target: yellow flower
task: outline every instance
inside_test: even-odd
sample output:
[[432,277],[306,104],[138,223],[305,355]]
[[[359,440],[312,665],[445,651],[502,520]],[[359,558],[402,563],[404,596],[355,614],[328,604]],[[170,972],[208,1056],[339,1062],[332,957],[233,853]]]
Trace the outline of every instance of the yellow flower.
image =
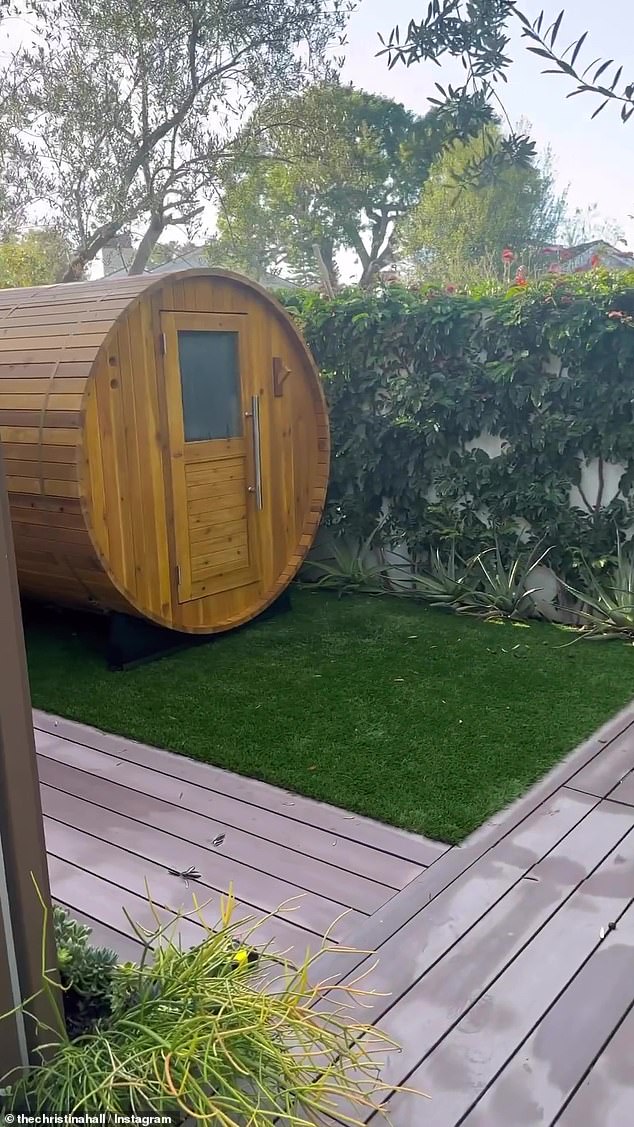
[[241,946],[233,953],[231,965],[232,969],[244,968],[244,967],[257,961],[258,957],[258,953]]

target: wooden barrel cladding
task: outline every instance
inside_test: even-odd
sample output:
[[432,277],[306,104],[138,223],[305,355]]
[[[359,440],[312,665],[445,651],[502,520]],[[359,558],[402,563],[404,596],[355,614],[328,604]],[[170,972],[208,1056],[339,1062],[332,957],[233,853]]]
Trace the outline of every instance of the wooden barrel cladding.
[[214,634],[245,623],[271,604],[292,580],[314,540],[324,505],[329,463],[329,431],[323,391],[315,364],[291,319],[269,293],[247,279],[221,270],[187,271],[0,292],[0,437],[5,455],[20,586],[23,594],[58,603],[133,614],[179,631]]

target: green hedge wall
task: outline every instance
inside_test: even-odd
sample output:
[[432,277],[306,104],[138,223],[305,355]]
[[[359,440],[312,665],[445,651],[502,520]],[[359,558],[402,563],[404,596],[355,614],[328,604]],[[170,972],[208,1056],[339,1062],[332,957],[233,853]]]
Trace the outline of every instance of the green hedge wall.
[[[614,550],[617,529],[623,534],[631,523],[630,498],[634,481],[634,272],[615,275],[597,271],[572,277],[550,276],[546,281],[484,296],[390,287],[370,295],[350,289],[331,301],[311,293],[284,295],[284,304],[298,320],[324,378],[330,407],[333,447],[332,475],[326,521],[354,534],[367,534],[378,520],[384,498],[389,499],[393,535],[405,537],[415,553],[452,540],[465,556],[483,549],[494,535],[514,541],[521,521],[528,522],[530,540],[548,539],[553,546],[551,562],[562,574],[573,574],[580,553],[596,559]],[[623,466],[619,495],[610,501],[599,487],[578,509],[570,506],[570,488],[581,483],[581,459],[599,459],[599,482],[607,462]],[[483,434],[498,436],[504,444],[499,458],[464,445]]]

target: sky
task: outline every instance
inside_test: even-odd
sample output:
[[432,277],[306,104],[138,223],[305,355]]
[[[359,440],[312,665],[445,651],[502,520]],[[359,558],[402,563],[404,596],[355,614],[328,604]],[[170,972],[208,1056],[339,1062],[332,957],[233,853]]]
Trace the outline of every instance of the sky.
[[[589,94],[568,99],[564,96],[573,88],[564,77],[540,74],[544,62],[527,52],[518,30],[508,51],[514,61],[502,93],[505,106],[514,126],[523,119],[530,123],[532,136],[542,153],[551,148],[558,190],[568,189],[571,208],[597,205],[599,215],[622,228],[631,250],[634,246],[634,180],[634,117],[624,126],[616,106],[608,106],[593,122],[589,119],[599,103]],[[362,0],[349,23],[347,57],[342,79],[368,91],[390,97],[421,115],[429,108],[428,97],[435,94],[434,81],[459,80],[461,69],[449,59],[439,68],[432,63],[406,67],[400,63],[390,71],[385,58],[375,58],[380,46],[376,33],[381,32],[385,38],[396,24],[403,33],[412,18],[418,20],[427,12],[427,0]],[[634,81],[634,0],[521,0],[521,9],[532,19],[544,8],[548,24],[554,20],[564,4],[566,12],[557,41],[565,47],[587,30],[588,38],[580,56],[585,66],[597,57],[623,63],[625,80]]]

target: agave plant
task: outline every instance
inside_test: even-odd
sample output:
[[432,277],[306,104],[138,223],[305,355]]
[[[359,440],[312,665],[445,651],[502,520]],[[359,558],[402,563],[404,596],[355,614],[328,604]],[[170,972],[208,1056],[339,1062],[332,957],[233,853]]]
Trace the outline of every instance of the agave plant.
[[309,584],[311,588],[325,588],[337,590],[340,597],[346,593],[361,592],[368,594],[383,594],[389,587],[386,564],[381,560],[373,560],[371,554],[375,540],[386,522],[387,517],[383,517],[367,538],[359,544],[351,544],[346,539],[334,540],[333,545],[334,562],[316,561],[311,559],[308,566],[310,571],[321,573],[321,578]]
[[474,591],[468,595],[456,609],[460,612],[488,618],[501,617],[519,619],[532,616],[536,612],[531,600],[542,588],[529,586],[533,573],[548,555],[550,547],[536,557],[534,552],[527,555],[519,550],[519,540],[512,562],[506,566],[500,544],[496,537],[496,545],[478,554],[471,563],[477,568],[478,584]]
[[634,638],[634,555],[631,544],[625,550],[619,541],[613,570],[610,574],[598,576],[584,557],[581,568],[585,576],[585,590],[578,590],[563,582],[564,589],[582,605],[578,613],[585,623],[575,641],[584,638],[610,640],[620,638]]
[[446,561],[436,548],[431,555],[428,572],[414,571],[411,576],[414,597],[420,598],[432,606],[455,610],[468,595],[473,593],[468,586],[473,567],[456,554],[455,547],[453,544]]

